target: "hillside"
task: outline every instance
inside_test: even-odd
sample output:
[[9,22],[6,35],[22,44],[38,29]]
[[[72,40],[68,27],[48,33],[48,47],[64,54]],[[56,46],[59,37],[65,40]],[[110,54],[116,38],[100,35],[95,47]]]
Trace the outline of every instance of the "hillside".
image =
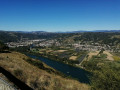
[[[55,38],[59,36],[60,35],[55,33],[51,33],[43,32],[45,33],[41,32],[26,32],[28,33],[22,32],[8,31],[0,31],[0,41],[5,42],[3,43],[10,42],[17,42],[21,40],[21,36],[23,38],[29,39],[27,40],[36,39],[44,39],[42,38],[46,39]],[[7,37],[6,38],[6,36],[7,36]]]
[[55,72],[50,72],[50,73],[46,70],[45,69],[41,69],[35,66],[35,62],[33,67],[32,63],[31,65],[30,62],[30,61],[27,60],[31,60],[31,62],[32,62],[37,61],[32,59],[31,59],[26,56],[23,54],[16,52],[12,52],[10,53],[0,53],[0,66],[2,67],[11,73],[20,80],[22,81],[35,90],[40,90],[38,89],[47,90],[58,90],[56,89],[63,90],[89,90],[89,86],[85,84],[83,84],[75,80],[70,79],[66,78],[64,78],[54,73],[58,71],[56,71],[48,66],[41,62],[41,66],[50,70],[54,71]]
[[85,32],[69,33],[57,33],[41,32],[17,32],[13,31],[15,32],[11,31],[12,32],[8,31],[0,31],[0,41],[5,42],[3,43],[12,42],[17,42],[21,40],[21,38],[28,39],[26,40],[41,39],[48,39],[46,40],[53,39],[57,39],[60,43],[65,44],[71,44],[80,42],[83,43],[87,42],[90,43],[92,42],[93,43],[107,44],[110,45],[119,45],[120,41],[119,39],[120,37],[120,32]]
[[86,58],[82,63],[83,64],[81,64],[83,68],[93,73],[93,76],[91,78],[91,82],[92,90],[119,90],[120,86],[120,74],[119,76],[120,72],[120,60],[119,53],[111,53],[107,51],[100,52],[96,51],[97,52],[90,52]]

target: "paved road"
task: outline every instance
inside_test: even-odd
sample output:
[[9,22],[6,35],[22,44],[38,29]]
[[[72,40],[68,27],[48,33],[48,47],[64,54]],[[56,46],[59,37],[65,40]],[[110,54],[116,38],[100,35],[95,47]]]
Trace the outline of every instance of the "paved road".
[[17,90],[10,85],[8,85],[10,84],[6,82],[8,81],[6,81],[1,78],[0,79],[0,90]]

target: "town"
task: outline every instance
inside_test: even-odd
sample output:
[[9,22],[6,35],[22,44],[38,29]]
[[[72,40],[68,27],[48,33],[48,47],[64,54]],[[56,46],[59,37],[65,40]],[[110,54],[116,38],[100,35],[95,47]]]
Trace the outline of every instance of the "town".
[[102,49],[103,49],[110,52],[120,52],[120,48],[115,46],[113,46],[110,44],[103,44],[86,41],[82,42],[78,41],[80,42],[70,43],[72,44],[68,43],[62,43],[58,41],[60,40],[54,39],[49,39],[51,40],[43,39],[36,39],[30,40],[27,38],[21,38],[21,40],[17,42],[11,42],[5,43],[9,46],[8,47],[12,48],[25,46],[38,47],[45,47],[43,48],[48,47],[56,46],[59,47],[70,48],[75,49],[89,51],[98,51]]

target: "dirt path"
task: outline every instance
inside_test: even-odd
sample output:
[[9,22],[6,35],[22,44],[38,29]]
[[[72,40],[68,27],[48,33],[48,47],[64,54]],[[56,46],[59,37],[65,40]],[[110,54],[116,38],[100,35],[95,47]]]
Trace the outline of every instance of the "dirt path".
[[108,52],[109,51],[105,51],[102,53],[107,54],[107,59],[113,61],[114,59],[113,60],[113,55]]
[[[102,53],[107,55],[107,59],[113,61],[114,59],[113,60],[113,55],[108,52],[109,51],[105,51]],[[91,52],[87,55],[90,55],[88,57],[88,59],[89,61],[92,57],[93,56],[98,54],[100,52],[98,51],[94,51],[96,52]]]
[[89,55],[88,58],[88,60],[92,58],[92,56],[96,55],[100,52],[98,51],[93,51],[95,52],[91,52],[87,55]]
[[72,60],[76,60],[77,58],[77,56],[72,56],[68,59]]

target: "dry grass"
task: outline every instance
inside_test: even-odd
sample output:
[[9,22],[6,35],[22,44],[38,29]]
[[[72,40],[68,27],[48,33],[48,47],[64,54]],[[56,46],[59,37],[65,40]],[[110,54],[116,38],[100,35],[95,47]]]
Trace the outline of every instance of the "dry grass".
[[120,57],[118,56],[113,56],[113,58],[115,61],[119,61],[120,59]]
[[53,52],[53,50],[46,50],[47,53]]
[[107,55],[107,59],[113,61],[114,61],[113,55],[107,51],[102,52]]
[[88,56],[88,60],[89,60],[93,57],[91,56],[95,56],[98,55],[99,51],[94,51],[96,52],[91,52],[87,55],[90,55]]
[[112,38],[116,38],[120,39],[120,35],[116,35],[112,36]]
[[[107,59],[113,61],[114,59],[113,60],[113,55],[107,51],[105,51],[102,53],[107,55]],[[93,57],[91,56],[95,56],[99,54],[99,51],[94,51],[96,52],[91,52],[87,55],[90,55],[88,56],[88,60],[89,60]]]
[[66,51],[68,50],[58,50],[56,51],[61,53]]
[[72,56],[68,59],[75,60],[77,59],[77,56]]
[[[74,80],[67,79],[63,78],[60,76],[53,74],[51,74],[47,72],[32,65],[25,61],[25,59],[28,59],[28,57],[20,53],[16,52],[11,52],[13,53],[2,53],[0,54],[0,58],[3,58],[1,59],[0,60],[0,66],[4,68],[10,72],[15,76],[24,82],[35,90],[43,89],[50,90],[89,90],[89,86],[85,84],[79,83],[78,81]],[[47,65],[46,66],[47,68]]]

